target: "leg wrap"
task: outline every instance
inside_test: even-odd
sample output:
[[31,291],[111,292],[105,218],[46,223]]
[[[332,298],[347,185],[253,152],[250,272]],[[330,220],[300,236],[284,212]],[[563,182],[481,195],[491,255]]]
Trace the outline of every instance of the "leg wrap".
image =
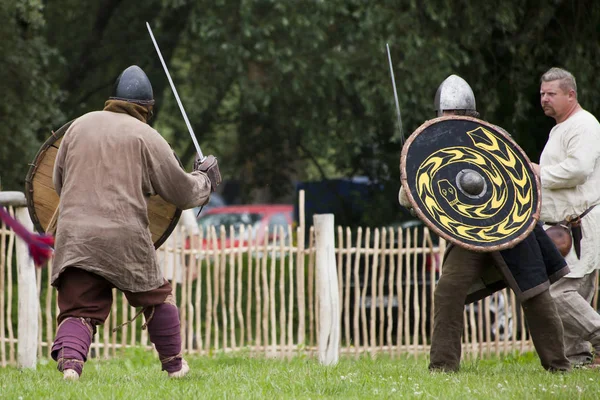
[[155,346],[162,364],[162,369],[170,373],[178,371],[182,368],[181,343],[180,322],[177,307],[168,303],[164,303],[153,307],[148,307],[144,312],[146,319],[150,340]]
[[66,369],[73,369],[81,376],[84,362],[87,360],[87,355],[91,344],[94,330],[89,321],[83,318],[77,318],[69,317],[62,322],[58,327],[55,340],[51,351],[51,355],[54,360],[58,362],[58,370],[62,372]]

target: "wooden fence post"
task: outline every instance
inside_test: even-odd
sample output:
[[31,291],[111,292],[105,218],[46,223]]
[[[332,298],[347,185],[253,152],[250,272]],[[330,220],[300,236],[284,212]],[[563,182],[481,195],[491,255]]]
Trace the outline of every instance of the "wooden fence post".
[[324,214],[312,216],[315,229],[316,259],[316,281],[319,300],[319,311],[320,319],[318,337],[318,351],[320,363],[324,365],[336,365],[339,359],[340,333],[340,317],[339,292],[335,254],[334,231],[334,214]]
[[305,345],[306,323],[306,296],[305,281],[306,277],[305,260],[305,237],[306,233],[305,208],[305,193],[303,189],[299,193],[298,207],[299,219],[299,225],[297,231],[297,274],[296,272],[297,288],[298,316],[298,343],[300,346]]
[[[28,246],[24,241],[17,237],[16,246],[18,297],[18,341],[17,362],[19,368],[36,368],[37,359],[39,299],[37,293],[36,275],[35,266],[29,252]],[[0,205],[15,207],[16,219],[30,231],[33,231],[33,225],[26,207],[26,200],[23,192],[0,192]]]

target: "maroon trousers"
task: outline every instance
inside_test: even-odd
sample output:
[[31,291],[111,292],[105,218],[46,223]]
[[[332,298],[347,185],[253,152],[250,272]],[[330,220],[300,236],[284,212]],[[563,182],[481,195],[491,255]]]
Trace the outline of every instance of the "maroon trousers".
[[[102,277],[79,268],[67,268],[61,275],[57,286],[58,292],[58,304],[60,312],[57,319],[59,325],[51,354],[58,363],[58,370],[73,369],[81,374],[97,325],[102,325],[108,316],[112,305],[112,284]],[[155,346],[162,364],[162,369],[171,372],[180,371],[182,364],[181,351],[180,323],[177,306],[170,302],[172,291],[170,283],[165,280],[165,284],[154,290],[136,293],[123,291],[130,305],[134,307],[143,307],[150,339]]]

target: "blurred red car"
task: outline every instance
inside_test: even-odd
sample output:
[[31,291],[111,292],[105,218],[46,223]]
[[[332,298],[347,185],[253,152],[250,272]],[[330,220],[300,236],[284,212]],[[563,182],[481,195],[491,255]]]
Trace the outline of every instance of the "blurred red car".
[[[251,238],[253,244],[262,245],[265,239],[266,229],[268,226],[269,240],[273,238],[279,231],[279,227],[283,227],[284,234],[287,235],[289,225],[293,224],[293,205],[279,204],[258,204],[254,205],[237,205],[218,207],[212,208],[197,219],[199,227],[203,230],[204,241],[203,248],[210,248],[214,245],[207,242],[206,238],[207,232],[207,228],[214,226],[217,233],[217,244],[218,248],[224,248],[233,247],[247,244]],[[221,243],[220,230],[221,225],[225,227],[226,233],[225,243]],[[243,224],[245,228],[244,238],[240,234],[240,228]],[[233,237],[230,228],[233,225]]]

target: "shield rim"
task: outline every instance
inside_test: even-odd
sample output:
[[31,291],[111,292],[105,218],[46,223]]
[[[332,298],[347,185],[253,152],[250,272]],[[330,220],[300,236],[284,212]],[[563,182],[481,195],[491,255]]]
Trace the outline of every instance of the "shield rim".
[[[31,163],[25,181],[25,194],[28,211],[36,231],[40,233],[46,233],[37,215],[33,195],[33,179],[40,161],[44,156],[47,150],[58,140],[63,137],[66,132],[75,119],[73,119],[64,124],[57,130],[52,132],[51,136],[44,142]],[[176,207],[171,221],[163,233],[153,244],[157,250],[168,238],[176,227],[181,216],[182,210]],[[181,167],[183,168],[180,160],[177,155],[173,153]],[[159,196],[157,195],[159,199],[168,204],[171,205]]]
[[[423,222],[439,236],[462,248],[478,252],[490,252],[503,250],[513,247],[524,239],[532,232],[540,217],[541,207],[541,185],[539,176],[532,169],[530,159],[518,144],[500,127],[474,117],[453,115],[435,118],[427,121],[415,130],[406,141],[401,152],[400,163],[401,185],[406,193],[407,197],[418,217]],[[411,145],[419,134],[430,126],[446,120],[466,120],[477,123],[490,128],[502,136],[516,148],[527,163],[526,167],[531,174],[535,177],[537,197],[537,201],[535,205],[535,211],[531,214],[532,221],[523,233],[511,240],[502,244],[487,246],[482,246],[464,243],[438,228],[436,224],[432,223],[422,210],[418,206],[409,188],[406,177],[406,163],[407,153]]]

